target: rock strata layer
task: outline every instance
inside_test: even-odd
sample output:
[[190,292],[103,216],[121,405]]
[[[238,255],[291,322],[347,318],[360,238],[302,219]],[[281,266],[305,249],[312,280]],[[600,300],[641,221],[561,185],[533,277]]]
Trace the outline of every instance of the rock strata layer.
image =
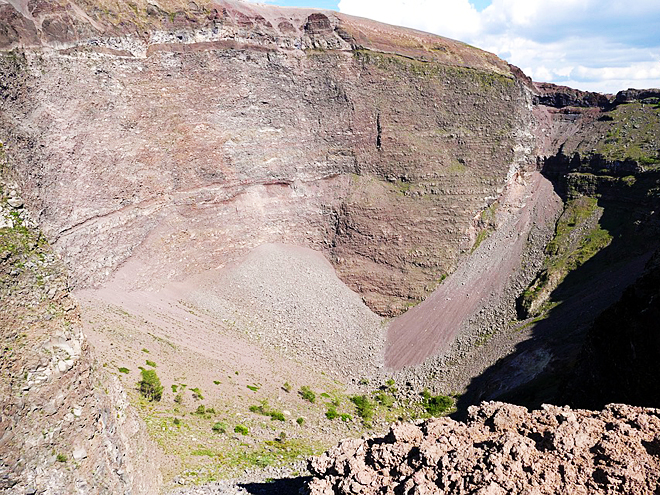
[[602,412],[598,412],[545,405],[543,409],[530,412],[525,408],[496,402],[470,407],[468,422],[460,423],[448,418],[436,418],[415,424],[397,422],[384,438],[348,439],[323,455],[312,460],[309,467],[315,477],[308,485],[308,494],[428,494],[432,493],[473,494],[533,493],[538,494],[570,493],[575,494],[598,493],[658,493],[660,472],[660,410],[610,404]]

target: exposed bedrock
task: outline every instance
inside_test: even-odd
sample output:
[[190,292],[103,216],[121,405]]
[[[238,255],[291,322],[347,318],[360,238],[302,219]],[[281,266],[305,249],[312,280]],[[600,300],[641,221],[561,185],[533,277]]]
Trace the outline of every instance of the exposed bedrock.
[[[248,3],[226,2],[217,6],[218,18],[196,31],[195,23],[153,32],[145,39],[121,36],[118,46],[132,40],[134,52],[106,51],[111,41],[81,36],[68,49],[52,50],[65,42],[44,38],[38,48],[4,57],[2,73],[11,74],[2,108],[3,134],[24,183],[26,202],[69,267],[76,287],[95,286],[107,280],[129,259],[142,261],[130,280],[133,287],[160,286],[229,262],[263,242],[284,242],[312,247],[325,253],[334,264],[341,278],[381,315],[393,315],[426,297],[475,240],[474,217],[499,196],[512,172],[530,161],[534,143],[531,133],[531,92],[525,80],[517,80],[507,65],[491,55],[444,38],[337,15],[264,8],[262,21]],[[86,13],[97,22],[109,22],[98,12]]]

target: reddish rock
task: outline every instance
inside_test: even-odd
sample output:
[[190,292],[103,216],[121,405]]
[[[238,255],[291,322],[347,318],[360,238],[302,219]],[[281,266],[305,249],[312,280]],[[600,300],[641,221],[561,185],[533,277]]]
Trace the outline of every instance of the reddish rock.
[[[658,493],[660,474],[660,410],[612,404],[600,412],[552,406],[530,412],[524,408],[496,402],[471,407],[468,423],[460,423],[447,418],[432,419],[416,424],[395,424],[386,437],[361,440],[359,447],[354,440],[344,441],[320,457],[311,460],[309,467],[314,476],[308,487],[308,494],[348,493],[475,494],[533,493],[537,494],[578,493]],[[337,463],[350,466],[350,470],[337,471]]]

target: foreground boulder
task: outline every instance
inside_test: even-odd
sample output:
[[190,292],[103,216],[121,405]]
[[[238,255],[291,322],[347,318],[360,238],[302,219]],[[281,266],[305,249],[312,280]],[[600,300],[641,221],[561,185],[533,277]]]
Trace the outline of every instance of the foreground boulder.
[[413,424],[394,424],[385,438],[347,439],[321,456],[311,460],[309,468],[315,478],[308,485],[308,494],[395,494],[468,493],[491,494],[517,493],[544,494],[564,493],[581,494],[598,492],[617,493],[658,493],[660,486],[660,410],[613,404],[598,412],[550,406],[530,412],[526,408],[497,402],[471,406],[466,424],[447,418],[436,418]]

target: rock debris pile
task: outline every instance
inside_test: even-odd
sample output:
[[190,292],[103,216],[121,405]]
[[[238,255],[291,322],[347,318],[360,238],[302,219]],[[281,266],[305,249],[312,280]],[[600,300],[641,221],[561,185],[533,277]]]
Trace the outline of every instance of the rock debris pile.
[[384,438],[345,440],[332,450],[310,461],[310,470],[315,477],[308,485],[308,494],[394,494],[469,493],[490,494],[523,493],[545,494],[564,493],[580,494],[604,492],[611,493],[658,493],[660,486],[660,410],[610,404],[601,412],[550,406],[530,412],[526,408],[497,402],[491,402],[470,408],[468,421],[463,423],[447,418],[437,418],[414,424],[395,423]]

